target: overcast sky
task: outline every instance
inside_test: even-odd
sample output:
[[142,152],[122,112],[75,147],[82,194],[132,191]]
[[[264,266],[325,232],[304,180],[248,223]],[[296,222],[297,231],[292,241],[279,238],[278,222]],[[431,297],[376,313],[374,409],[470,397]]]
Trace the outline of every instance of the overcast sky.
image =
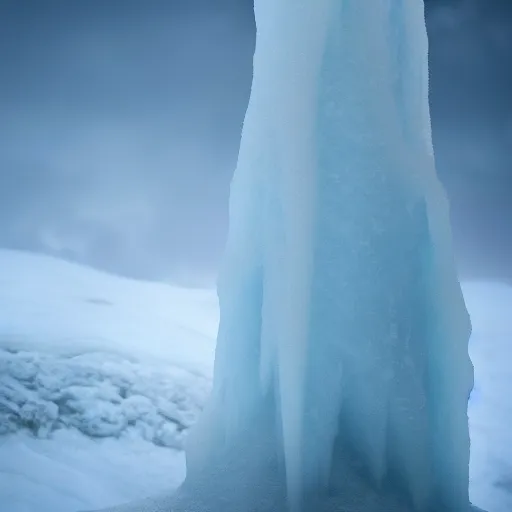
[[[255,33],[251,0],[0,0],[0,246],[51,252],[120,273],[146,278],[203,277],[215,272],[226,235],[229,180],[236,164],[241,125],[249,96]],[[438,169],[452,201],[454,231],[461,273],[475,276],[512,277],[512,2],[508,0],[431,0],[426,2],[431,54],[431,106]]]

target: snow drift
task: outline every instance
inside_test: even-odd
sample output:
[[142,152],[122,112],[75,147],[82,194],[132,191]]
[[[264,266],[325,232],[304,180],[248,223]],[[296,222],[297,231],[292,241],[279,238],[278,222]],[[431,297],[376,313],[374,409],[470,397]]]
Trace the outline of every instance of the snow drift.
[[0,276],[2,289],[0,296],[0,435],[27,429],[39,438],[47,438],[57,430],[73,428],[93,438],[137,436],[159,445],[182,449],[186,434],[202,409],[210,390],[214,340],[218,319],[216,293],[210,290],[184,290],[164,285],[137,282],[120,278],[50,258],[13,251],[0,251]]

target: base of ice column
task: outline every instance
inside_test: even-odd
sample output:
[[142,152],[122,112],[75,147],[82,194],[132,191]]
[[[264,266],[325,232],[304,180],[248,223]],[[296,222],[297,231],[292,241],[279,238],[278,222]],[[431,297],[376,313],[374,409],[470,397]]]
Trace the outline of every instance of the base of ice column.
[[[189,478],[176,493],[149,498],[136,502],[96,512],[282,512],[286,510],[285,495],[286,483],[280,471],[274,443],[273,428],[263,422],[254,421],[245,431],[245,444],[234,443],[229,451],[224,453],[223,459],[194,474],[193,479]],[[376,490],[349,461],[343,469],[345,479],[342,493],[334,490],[328,494],[318,496],[303,508],[303,512],[415,512],[397,495],[384,489]],[[472,506],[459,512],[485,512],[477,507]],[[444,512],[439,509],[430,512]]]
[[[258,507],[246,501],[242,502],[231,499],[233,490],[226,490],[224,495],[211,496],[209,502],[204,494],[200,497],[194,496],[192,490],[183,489],[172,495],[164,495],[145,499],[138,502],[114,507],[94,512],[250,512],[280,512],[285,510],[282,498],[276,490],[274,496],[270,493],[260,500]],[[373,497],[373,492],[368,489],[368,495],[363,489],[363,496],[374,498],[366,499],[367,504],[359,506],[345,504],[334,496],[327,499],[323,503],[309,509],[304,512],[412,512],[409,508],[397,507],[393,500]],[[486,512],[481,508],[471,505],[468,511],[459,512]],[[371,508],[368,507],[368,501],[372,501]]]

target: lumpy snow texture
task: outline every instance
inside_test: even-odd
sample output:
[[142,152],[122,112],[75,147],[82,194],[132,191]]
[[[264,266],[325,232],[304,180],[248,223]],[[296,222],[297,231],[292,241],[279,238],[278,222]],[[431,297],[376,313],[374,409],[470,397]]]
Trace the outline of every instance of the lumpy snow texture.
[[211,384],[207,378],[170,365],[148,366],[104,353],[83,354],[72,357],[66,357],[30,352],[5,351],[0,348],[0,435],[17,432],[21,429],[27,429],[40,439],[51,438],[54,432],[67,428],[73,428],[90,437],[101,438],[136,435],[159,446],[182,449],[187,432],[198,416]]
[[467,406],[473,375],[467,347],[471,328],[453,263],[447,201],[435,173],[428,108],[427,39],[422,0],[382,0],[371,3],[353,0],[255,0],[257,38],[252,91],[244,126],[238,165],[232,184],[230,233],[219,288],[221,314],[212,393],[209,404],[189,438],[186,481],[177,494],[167,500],[149,500],[132,510],[204,512],[302,510],[327,510],[367,512],[438,511],[462,512],[469,509],[468,488],[469,446]]

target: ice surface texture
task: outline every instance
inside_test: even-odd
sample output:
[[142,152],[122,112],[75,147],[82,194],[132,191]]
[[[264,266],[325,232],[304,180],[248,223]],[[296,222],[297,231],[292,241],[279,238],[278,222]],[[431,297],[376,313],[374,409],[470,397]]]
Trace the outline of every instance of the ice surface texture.
[[464,512],[470,509],[468,494],[469,443],[467,405],[474,374],[468,354],[469,322],[453,262],[447,200],[435,172],[428,106],[427,39],[422,0],[255,0],[257,35],[252,92],[244,125],[238,164],[231,190],[231,222],[224,267],[219,281],[220,317],[212,396],[188,443],[186,481],[177,494],[118,509],[142,512],[273,512],[290,511],[389,512],[411,511]]

